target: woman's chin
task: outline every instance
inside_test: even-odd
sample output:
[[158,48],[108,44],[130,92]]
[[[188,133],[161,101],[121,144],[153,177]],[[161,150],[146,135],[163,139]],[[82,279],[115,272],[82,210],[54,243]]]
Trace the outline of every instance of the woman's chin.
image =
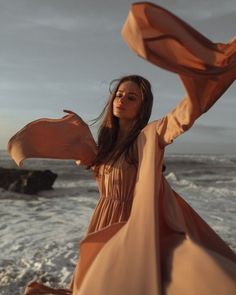
[[115,111],[113,112],[113,116],[114,116],[118,118],[122,118],[123,117],[121,112],[119,111]]

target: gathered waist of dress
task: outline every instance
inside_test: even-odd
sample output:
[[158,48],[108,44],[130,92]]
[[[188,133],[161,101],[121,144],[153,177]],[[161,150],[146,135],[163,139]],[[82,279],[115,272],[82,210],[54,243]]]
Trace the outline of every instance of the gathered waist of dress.
[[123,203],[131,202],[134,200],[131,198],[118,197],[106,196],[102,196],[101,194],[100,199],[101,200],[105,200],[109,201],[107,200],[112,201],[117,201]]

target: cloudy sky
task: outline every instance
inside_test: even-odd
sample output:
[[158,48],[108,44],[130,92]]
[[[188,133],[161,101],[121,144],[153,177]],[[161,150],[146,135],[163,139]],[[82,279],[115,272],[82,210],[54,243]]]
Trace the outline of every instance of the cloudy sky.
[[[72,109],[86,120],[94,119],[101,110],[107,98],[109,82],[113,79],[125,74],[137,73],[143,75],[152,82],[155,99],[152,120],[156,119],[163,115],[175,106],[183,94],[183,90],[176,75],[160,69],[146,62],[138,57],[129,49],[120,36],[120,31],[128,13],[132,1],[124,0],[5,0],[0,0],[0,63],[1,67],[0,82],[0,149],[5,149],[8,139],[28,122],[43,117],[58,118],[62,116],[62,109]],[[178,139],[168,150],[169,152],[236,153],[236,82],[231,87],[209,112],[200,118],[192,129]],[[236,34],[236,0],[160,0],[154,2],[172,11],[196,28],[214,42],[226,42]]]

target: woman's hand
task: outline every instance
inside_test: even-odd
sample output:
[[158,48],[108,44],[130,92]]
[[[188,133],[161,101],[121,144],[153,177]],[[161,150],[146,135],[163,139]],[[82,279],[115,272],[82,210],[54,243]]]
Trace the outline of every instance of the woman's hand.
[[96,144],[94,140],[91,132],[87,123],[84,122],[83,119],[74,112],[69,110],[63,110],[64,112],[70,114],[65,116],[70,116],[70,115],[75,117],[76,121],[75,125],[79,126],[79,138],[78,142],[80,146],[74,145],[71,146],[71,150],[76,149],[71,153],[77,154],[78,158],[76,162],[77,165],[81,165],[88,166],[95,159],[97,151],[96,146]]
[[80,116],[76,113],[70,110],[68,110],[64,109],[63,112],[70,114],[72,114],[78,118],[76,119],[79,119],[80,120],[82,124],[84,124],[88,126]]

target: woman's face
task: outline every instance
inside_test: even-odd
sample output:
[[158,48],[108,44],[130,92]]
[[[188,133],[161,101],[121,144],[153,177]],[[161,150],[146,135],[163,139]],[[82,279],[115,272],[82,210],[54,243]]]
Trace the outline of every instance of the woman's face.
[[115,95],[115,97],[113,101],[113,115],[117,117],[121,120],[130,121],[134,120],[138,115],[140,111],[142,100],[142,96],[141,91],[139,87],[135,82],[130,81],[126,81],[122,83],[121,83]]

